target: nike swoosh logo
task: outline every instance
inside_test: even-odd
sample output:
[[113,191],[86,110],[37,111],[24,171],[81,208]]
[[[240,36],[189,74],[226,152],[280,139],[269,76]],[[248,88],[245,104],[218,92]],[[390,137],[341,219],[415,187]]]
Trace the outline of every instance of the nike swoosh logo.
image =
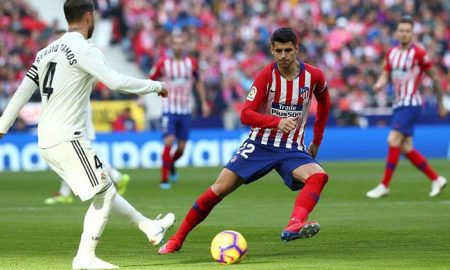
[[162,227],[161,230],[153,236],[156,236],[163,233],[164,231],[164,230]]

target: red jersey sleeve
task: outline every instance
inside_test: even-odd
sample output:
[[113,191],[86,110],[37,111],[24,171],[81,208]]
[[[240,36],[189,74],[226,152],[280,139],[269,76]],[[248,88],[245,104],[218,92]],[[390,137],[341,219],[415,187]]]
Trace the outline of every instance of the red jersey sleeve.
[[331,105],[330,98],[328,91],[327,83],[326,82],[322,70],[317,69],[316,77],[316,81],[314,90],[314,94],[316,99],[318,103],[317,108],[317,112],[313,130],[314,135],[313,136],[313,144],[320,145],[323,137],[325,126],[328,120]]
[[430,69],[432,66],[432,62],[430,58],[425,49],[424,49],[420,47],[416,47],[416,48],[418,55],[417,54],[418,59],[418,63],[420,67],[423,71]]
[[386,72],[390,73],[392,68],[391,69],[391,64],[389,60],[389,56],[392,51],[392,47],[391,50],[390,48],[386,54],[384,63],[384,67],[383,67],[385,71],[388,71]]
[[164,65],[164,60],[166,59],[160,59],[152,68],[149,73],[149,79],[153,80],[157,80],[162,77],[163,74],[162,73]]
[[241,113],[241,120],[242,124],[254,127],[265,128],[277,128],[279,123],[281,119],[280,117],[261,113],[267,104],[266,105],[269,88],[271,81],[271,73],[273,64],[267,66],[257,75],[249,92],[245,103]]

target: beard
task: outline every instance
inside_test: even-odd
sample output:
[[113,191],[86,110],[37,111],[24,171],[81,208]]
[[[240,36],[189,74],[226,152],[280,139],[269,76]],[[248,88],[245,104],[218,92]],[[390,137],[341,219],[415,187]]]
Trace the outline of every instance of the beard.
[[90,39],[92,37],[94,30],[95,26],[94,28],[94,24],[93,24],[89,27],[88,32],[87,39]]

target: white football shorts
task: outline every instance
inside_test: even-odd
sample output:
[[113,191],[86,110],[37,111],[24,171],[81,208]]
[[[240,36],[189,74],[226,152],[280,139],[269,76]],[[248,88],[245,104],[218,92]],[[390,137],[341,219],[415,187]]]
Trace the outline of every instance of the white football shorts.
[[79,196],[82,201],[85,201],[90,199],[96,194],[108,188],[112,183],[111,181],[104,171],[103,166],[100,160],[93,150],[91,141],[82,139],[68,142],[64,142],[49,148],[41,149],[42,156],[53,170],[68,184],[75,195]]

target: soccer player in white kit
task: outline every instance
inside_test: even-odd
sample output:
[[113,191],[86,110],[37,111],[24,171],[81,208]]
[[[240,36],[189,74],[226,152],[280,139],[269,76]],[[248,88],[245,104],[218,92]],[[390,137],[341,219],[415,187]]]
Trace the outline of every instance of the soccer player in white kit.
[[72,262],[72,269],[115,269],[119,267],[95,257],[95,249],[108,219],[111,208],[136,224],[140,230],[144,232],[152,244],[156,245],[161,242],[166,231],[173,225],[175,217],[171,212],[163,218],[152,220],[145,217],[116,192],[114,185],[104,171],[102,163],[93,150],[90,141],[86,139],[86,125],[89,100],[94,80],[99,80],[111,89],[136,94],[158,93],[161,97],[167,97],[168,91],[164,82],[133,78],[120,74],[107,65],[103,53],[88,41],[94,30],[94,6],[92,0],[67,0],[64,4],[64,12],[70,31],[38,52],[34,63],[22,81],[0,119],[0,139],[8,131],[20,111],[36,89],[40,89],[42,101],[42,113],[38,127],[38,145],[44,158],[50,166],[70,187],[74,193],[83,201],[93,199],[84,219],[84,224],[78,251]]

